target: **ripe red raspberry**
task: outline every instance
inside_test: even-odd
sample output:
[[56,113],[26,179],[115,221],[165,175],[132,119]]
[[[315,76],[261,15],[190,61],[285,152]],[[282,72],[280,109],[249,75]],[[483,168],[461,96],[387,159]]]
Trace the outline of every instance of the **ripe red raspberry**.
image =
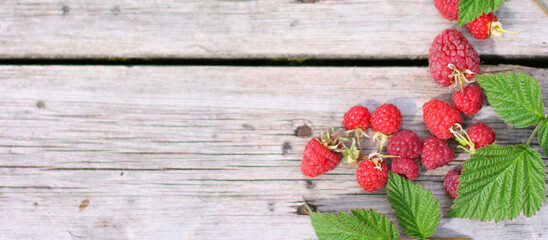
[[412,159],[404,157],[399,157],[401,158],[392,158],[391,169],[391,171],[404,177],[410,180],[415,180],[418,175],[418,164]]
[[428,129],[437,137],[444,140],[451,138],[452,134],[449,129],[451,127],[457,123],[462,125],[462,119],[460,113],[454,108],[447,103],[440,100],[435,99],[427,102],[423,105],[423,119]]
[[478,53],[474,49],[461,32],[453,29],[447,29],[438,35],[434,40],[429,51],[429,68],[431,75],[436,83],[442,86],[447,87],[455,83],[462,86],[463,82],[467,82],[474,77],[474,75],[480,71],[480,61]]
[[492,144],[495,140],[496,135],[492,128],[483,123],[476,123],[469,127],[468,131],[467,132],[475,146],[475,150],[476,149]]
[[340,161],[341,157],[340,153],[334,151],[338,145],[338,140],[334,139],[330,139],[330,142],[327,142],[321,138],[312,138],[307,144],[305,148],[303,157],[301,165],[301,172],[305,175],[311,177],[315,177],[321,175],[326,172],[334,169]]
[[495,27],[498,19],[497,18],[494,14],[490,13],[489,14],[485,14],[477,18],[473,21],[466,24],[466,28],[473,34],[475,38],[480,39],[487,39],[491,34],[491,29]]
[[360,127],[361,129],[365,131],[369,128],[370,122],[370,116],[369,112],[367,108],[362,106],[355,106],[351,108],[344,114],[344,117],[343,124],[346,130],[349,130],[354,129]]
[[458,20],[458,10],[457,5],[458,7],[459,0],[434,0],[434,4],[437,9],[438,9],[440,13],[444,18],[449,20],[454,21]]
[[384,134],[389,135],[396,132],[400,127],[402,116],[400,110],[395,106],[391,104],[384,104],[374,109],[376,110],[372,113],[371,120],[371,127],[376,131],[380,132]]
[[421,154],[422,147],[422,143],[420,139],[417,134],[410,130],[406,130],[402,131],[398,131],[389,139],[387,149],[388,155],[399,156],[414,159],[419,158]]
[[492,13],[488,13],[490,14],[485,14],[477,18],[473,21],[466,24],[466,28],[473,34],[475,38],[480,39],[486,39],[490,36],[502,36],[504,32],[516,33],[518,32],[509,31],[502,28],[502,23],[498,21],[498,18]]
[[381,169],[379,170],[377,166],[371,161],[365,158],[358,166],[356,173],[357,178],[357,182],[361,185],[364,190],[368,192],[372,192],[376,191],[382,187],[383,187],[387,180],[388,176],[388,168],[386,162],[382,161],[379,165]]
[[453,160],[455,156],[455,154],[444,140],[439,139],[434,136],[430,136],[423,141],[423,147],[421,155],[421,161],[426,169],[431,170],[445,165]]
[[473,34],[475,38],[480,39],[486,39],[490,36],[491,32],[491,23],[497,21],[497,17],[494,14],[490,13],[489,14],[485,14],[477,18],[473,21],[466,24],[466,28]]
[[482,108],[483,104],[483,92],[480,86],[474,85],[469,85],[461,91],[455,92],[452,98],[453,104],[457,110],[468,116],[474,115]]
[[458,178],[461,174],[461,170],[454,171],[456,170],[450,170],[446,175],[444,179],[443,186],[446,192],[451,198],[456,199],[459,194],[457,193],[459,182]]

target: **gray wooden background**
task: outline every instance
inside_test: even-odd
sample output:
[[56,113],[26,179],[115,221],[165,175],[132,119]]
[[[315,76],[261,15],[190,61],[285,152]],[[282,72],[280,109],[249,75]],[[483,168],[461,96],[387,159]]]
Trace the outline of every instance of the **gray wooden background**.
[[[520,31],[494,40],[475,41],[466,30],[442,18],[430,0],[322,0],[309,3],[295,0],[235,1],[192,0],[176,1],[5,0],[0,3],[0,67],[0,239],[316,239],[309,217],[299,212],[304,198],[323,212],[348,211],[352,208],[373,208],[395,221],[395,213],[389,206],[384,188],[374,193],[366,193],[355,181],[355,167],[341,165],[334,171],[316,178],[307,178],[300,173],[300,160],[308,138],[295,135],[297,127],[309,125],[315,137],[324,129],[341,126],[343,113],[355,104],[362,104],[370,109],[387,102],[397,105],[403,113],[402,128],[415,130],[422,139],[429,135],[422,120],[422,104],[433,98],[450,100],[452,90],[433,84],[427,66],[354,67],[214,66],[124,66],[125,59],[280,59],[427,59],[429,45],[436,35],[446,28],[456,28],[462,31],[482,56],[548,65],[548,16],[531,0],[509,0],[496,12],[506,29]],[[548,239],[548,209],[544,206],[534,217],[496,223],[443,218],[435,236],[481,239]],[[485,106],[476,116],[465,119],[465,125],[482,121],[495,128],[498,144],[524,143],[533,129],[516,129],[502,122],[491,107]],[[439,198],[444,215],[452,204],[442,188],[443,175],[469,158],[467,154],[457,150],[457,159],[447,166],[430,171],[421,170],[417,180]],[[548,94],[548,68],[533,68],[515,65],[482,66],[482,73],[522,71],[537,77],[544,94]],[[40,65],[35,63],[47,59],[84,60],[109,59],[119,65]],[[368,142],[366,149],[370,150],[376,146]],[[532,148],[541,150],[535,141]]]

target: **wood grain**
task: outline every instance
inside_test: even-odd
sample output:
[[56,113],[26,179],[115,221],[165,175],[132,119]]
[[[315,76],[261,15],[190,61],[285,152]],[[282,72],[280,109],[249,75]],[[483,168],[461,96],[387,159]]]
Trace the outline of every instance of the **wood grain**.
[[[375,193],[365,193],[355,181],[354,167],[342,165],[333,171],[317,178],[306,178],[300,172],[300,161],[305,144],[310,139],[295,136],[295,129],[305,124],[312,126],[314,135],[331,126],[340,127],[343,113],[354,104],[362,104],[371,109],[384,102],[396,104],[404,115],[403,129],[413,129],[423,138],[429,135],[421,119],[421,105],[432,98],[450,99],[450,91],[433,83],[426,68],[381,68],[171,67],[39,66],[0,66],[0,230],[0,239],[315,239],[315,234],[307,216],[296,213],[305,199],[322,211],[348,211],[352,208],[373,208],[395,221],[395,216],[386,199],[384,188]],[[513,221],[483,223],[461,219],[442,219],[435,236],[470,237],[476,239],[543,239],[548,231],[548,209],[544,206],[533,218],[520,217]],[[465,123],[484,121],[496,130],[498,144],[514,144],[526,141],[532,129],[515,129],[503,123],[489,106],[485,106],[474,118],[465,118]],[[467,159],[467,154],[459,151],[456,160],[449,165],[432,171],[422,169],[417,180],[433,193],[440,201],[445,215],[451,204],[441,185],[444,174]],[[537,77],[544,93],[548,93],[548,69],[528,69],[515,66],[486,66],[484,72],[524,71]],[[369,142],[365,147],[369,151],[376,146]],[[541,150],[534,140],[533,148]]]
[[512,0],[504,3],[496,13],[506,29],[518,31],[520,34],[508,34],[496,40],[475,40],[464,27],[457,27],[456,23],[443,19],[430,0],[409,1],[405,0],[344,0],[324,0],[306,3],[296,0],[245,1],[239,0],[134,1],[130,0],[114,1],[96,0],[20,0],[0,2],[0,58],[297,58],[408,59],[427,58],[428,49],[434,37],[446,28],[457,28],[464,33],[481,55],[495,55],[514,58],[548,57],[548,49],[546,24],[548,17],[532,0]]

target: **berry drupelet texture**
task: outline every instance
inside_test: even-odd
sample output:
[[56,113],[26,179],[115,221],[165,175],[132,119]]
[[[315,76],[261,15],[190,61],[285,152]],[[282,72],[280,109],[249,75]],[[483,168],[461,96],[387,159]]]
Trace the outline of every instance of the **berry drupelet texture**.
[[398,131],[389,139],[387,149],[388,155],[399,156],[414,159],[419,158],[421,154],[422,146],[422,142],[415,132],[408,130]]
[[404,177],[410,180],[415,180],[418,175],[418,171],[419,171],[418,165],[414,159],[403,157],[399,157],[401,158],[392,158],[391,169],[391,171]]
[[341,160],[341,154],[330,150],[323,146],[318,138],[312,138],[307,144],[305,148],[303,158],[301,164],[301,172],[306,176],[311,177],[315,177],[324,174],[324,173],[334,169]]
[[465,115],[471,116],[479,112],[483,105],[483,90],[477,85],[472,84],[464,88],[463,91],[458,91],[453,94],[452,100],[454,107]]
[[458,12],[459,12],[457,7],[459,2],[459,0],[434,0],[434,4],[442,16],[444,18],[449,20],[454,21],[458,20]]
[[370,116],[369,112],[367,108],[362,106],[355,106],[351,108],[344,114],[343,125],[347,131],[348,130],[354,129],[359,127],[360,128],[365,131],[369,128],[370,122]]
[[461,174],[461,170],[454,171],[456,170],[450,170],[446,175],[444,179],[443,186],[446,192],[450,197],[454,199],[458,197],[459,194],[457,193],[459,182],[458,178]]
[[477,18],[473,21],[466,24],[466,28],[470,31],[475,38],[480,39],[487,39],[491,34],[492,23],[497,22],[497,18],[494,14],[490,13],[489,14],[485,14]]
[[453,29],[446,29],[434,39],[429,51],[429,68],[431,75],[436,83],[442,86],[447,87],[455,83],[462,85],[464,81],[468,81],[474,77],[480,70],[480,59],[478,54],[473,47],[467,40],[461,32]]
[[477,123],[470,126],[467,132],[470,137],[470,138],[476,149],[479,148],[492,144],[495,140],[496,135],[492,128],[487,125],[483,123]]
[[384,104],[374,109],[376,110],[372,113],[371,120],[371,126],[374,130],[382,133],[388,135],[392,134],[398,131],[401,125],[402,117],[400,110],[396,106],[392,104]]
[[453,107],[447,103],[440,100],[435,99],[427,102],[423,105],[423,119],[428,129],[437,137],[444,140],[451,138],[452,134],[449,129],[451,127],[457,123],[462,125],[462,118],[458,110]]
[[376,191],[382,187],[383,187],[387,180],[388,176],[388,168],[386,162],[382,161],[380,164],[380,170],[372,161],[365,159],[359,164],[356,172],[357,182],[361,185],[364,190],[368,192],[372,192]]
[[455,156],[455,154],[444,140],[439,139],[433,136],[430,136],[423,141],[423,147],[421,156],[421,160],[422,164],[426,169],[431,170],[443,166],[447,164],[453,160]]

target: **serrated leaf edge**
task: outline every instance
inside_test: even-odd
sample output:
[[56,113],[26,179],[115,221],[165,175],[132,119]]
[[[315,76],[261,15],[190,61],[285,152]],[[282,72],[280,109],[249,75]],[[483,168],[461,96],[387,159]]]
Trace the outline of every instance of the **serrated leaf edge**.
[[[410,236],[420,239],[424,239],[434,234],[441,218],[439,200],[435,199],[431,192],[419,184],[413,184],[411,181],[391,172],[390,173],[387,189],[388,191],[388,199],[392,207],[396,212],[400,227]],[[431,215],[434,212],[430,209],[436,209],[438,210],[433,219],[427,219],[427,215]],[[406,205],[410,205],[409,208],[402,207]],[[402,191],[397,190],[399,185]],[[412,193],[415,188],[416,192]],[[429,202],[427,198],[431,198]],[[427,224],[421,226],[420,224]]]

